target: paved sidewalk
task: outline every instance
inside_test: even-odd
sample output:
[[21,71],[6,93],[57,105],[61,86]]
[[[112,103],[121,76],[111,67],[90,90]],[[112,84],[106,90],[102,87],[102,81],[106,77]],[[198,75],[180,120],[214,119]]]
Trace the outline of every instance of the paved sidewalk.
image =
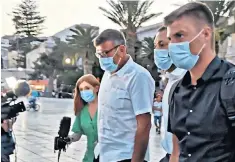
[[[66,99],[51,99],[41,98],[39,101],[41,105],[41,108],[39,112],[35,112],[32,110],[28,112],[21,113],[16,122],[14,129],[15,134],[17,143],[17,162],[57,162],[57,153],[55,154],[53,149],[54,147],[54,138],[57,134],[59,127],[59,123],[63,116],[68,116],[74,118],[73,113],[72,100]],[[81,162],[83,158],[86,148],[86,138],[84,135],[79,141],[70,145],[66,152],[62,152],[60,160],[62,162]],[[156,133],[154,127],[151,131],[150,140],[150,154],[151,162],[158,162],[160,158],[164,156],[164,152],[160,146],[160,136]],[[14,154],[11,158],[11,161],[14,162]]]

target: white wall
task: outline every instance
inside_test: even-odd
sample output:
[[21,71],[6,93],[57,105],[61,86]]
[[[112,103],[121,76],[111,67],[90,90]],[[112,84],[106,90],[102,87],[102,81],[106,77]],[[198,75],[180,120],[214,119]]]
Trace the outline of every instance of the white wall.
[[34,65],[33,63],[41,56],[39,55],[46,52],[45,43],[43,43],[45,42],[41,43],[39,47],[33,50],[28,53],[27,52],[26,59],[26,68],[31,69],[35,66]]
[[138,40],[142,41],[145,37],[154,37],[156,34],[157,28],[153,29],[147,31],[137,32],[137,36]]
[[234,64],[235,64],[235,32],[234,34],[230,34],[232,35],[228,38],[228,42],[227,53],[225,57],[227,58],[225,59]]
[[52,37],[48,37],[48,39],[44,42],[39,45],[39,47],[33,50],[26,54],[26,68],[31,69],[34,67],[34,62],[39,58],[42,53],[50,53],[52,48],[55,46],[55,42],[53,38]]
[[13,76],[17,79],[23,78],[28,79],[29,75],[28,77],[28,74],[33,72],[32,70],[28,69],[23,69],[23,71],[20,71],[16,68],[11,68],[9,69],[1,69],[1,79],[3,79],[3,80],[8,77],[12,77]]
[[8,68],[16,68],[17,63],[15,59],[16,59],[18,55],[17,51],[10,51],[12,52],[8,52]]

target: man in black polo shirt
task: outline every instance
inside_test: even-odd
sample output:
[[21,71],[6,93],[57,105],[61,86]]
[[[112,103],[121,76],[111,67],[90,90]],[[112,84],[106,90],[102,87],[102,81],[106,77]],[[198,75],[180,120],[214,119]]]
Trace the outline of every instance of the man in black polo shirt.
[[174,64],[178,67],[189,71],[178,84],[175,90],[171,101],[169,113],[168,131],[174,133],[173,142],[173,148],[174,156],[177,156],[177,150],[179,155],[179,162],[235,162],[235,144],[233,140],[235,136],[232,132],[233,128],[229,124],[225,109],[222,105],[220,95],[220,90],[222,79],[225,74],[233,65],[227,62],[221,60],[216,56],[214,48],[214,34],[213,36],[214,26],[213,15],[210,9],[205,4],[193,2],[185,5],[174,11],[164,18],[164,22],[167,27],[167,35],[170,40],[169,49],[169,54]]

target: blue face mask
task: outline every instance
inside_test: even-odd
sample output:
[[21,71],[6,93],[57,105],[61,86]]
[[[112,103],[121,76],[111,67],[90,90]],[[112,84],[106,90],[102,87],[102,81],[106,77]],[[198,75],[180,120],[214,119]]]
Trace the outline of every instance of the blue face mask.
[[190,50],[190,43],[194,40],[201,34],[203,30],[197,35],[190,41],[177,43],[170,43],[169,46],[169,54],[173,62],[176,67],[181,68],[187,70],[191,70],[196,64],[199,58],[199,55],[203,49],[205,45],[205,44],[203,45],[201,49],[198,53],[197,55],[193,55]]
[[115,64],[113,60],[113,58],[116,54],[118,50],[119,49],[117,49],[113,57],[100,57],[99,60],[100,65],[101,69],[103,69],[105,71],[111,72],[111,73],[117,70],[118,66],[118,64]]
[[81,97],[84,101],[89,103],[93,101],[95,98],[95,96],[92,90],[82,90],[84,91],[80,91]]
[[169,53],[167,49],[154,49],[154,61],[156,65],[156,66],[162,70],[167,70],[171,67],[172,63],[172,61],[170,57],[169,58]]

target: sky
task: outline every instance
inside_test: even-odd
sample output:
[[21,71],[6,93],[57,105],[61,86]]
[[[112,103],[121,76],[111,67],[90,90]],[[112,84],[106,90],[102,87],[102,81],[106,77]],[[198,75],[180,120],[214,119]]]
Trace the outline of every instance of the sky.
[[[104,7],[108,7],[106,0],[36,0],[38,6],[38,10],[41,16],[46,16],[46,20],[44,24],[43,24],[45,29],[42,32],[44,33],[40,36],[50,36],[62,30],[75,24],[79,24],[81,23],[86,24],[90,24],[95,26],[99,26],[101,31],[108,28],[120,29],[120,27],[116,25],[104,16],[103,16],[102,12],[97,8],[100,6]],[[6,35],[12,35],[15,31],[11,18],[12,19],[11,15],[12,11],[22,0],[1,0],[1,8],[0,12],[1,16],[1,25],[0,23],[1,36]],[[161,16],[144,24],[144,26],[154,24],[160,22],[165,14],[169,13],[176,7],[171,4],[177,4],[184,3],[188,0],[155,0],[154,3],[150,9],[149,13],[156,13],[161,12],[165,13]]]

